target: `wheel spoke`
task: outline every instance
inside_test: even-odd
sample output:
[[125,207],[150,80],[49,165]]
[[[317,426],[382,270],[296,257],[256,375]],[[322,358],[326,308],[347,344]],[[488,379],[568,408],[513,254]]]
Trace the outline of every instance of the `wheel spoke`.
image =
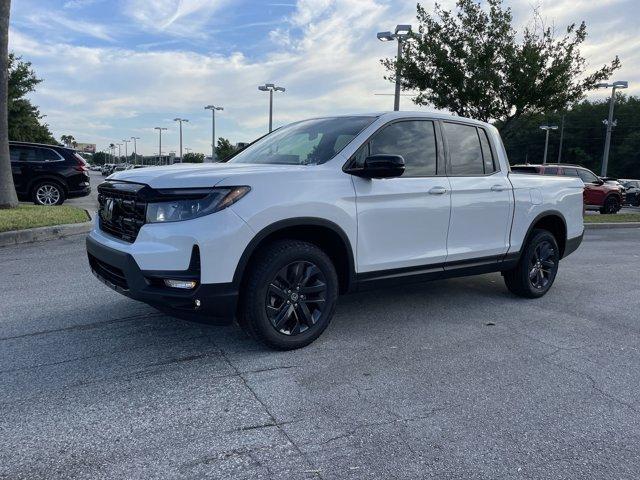
[[319,275],[320,271],[317,266],[313,265],[308,265],[306,269],[305,268],[304,276],[301,281],[302,285],[307,285],[314,276]]
[[326,288],[326,284],[324,283],[318,283],[318,284],[310,286],[304,286],[300,288],[300,293],[306,295],[310,294],[323,292]]
[[529,277],[533,282],[537,274],[537,267],[536,269],[535,267],[531,269],[529,273]]
[[297,312],[299,317],[300,318],[310,327],[315,323],[313,317],[306,304],[306,303],[303,302],[298,304]]
[[290,315],[293,309],[292,305],[287,304],[283,304],[279,312],[272,321],[275,328],[279,330],[282,329],[286,322],[290,317]]
[[284,300],[288,298],[286,293],[279,287],[275,284],[271,283],[268,288],[268,292]]

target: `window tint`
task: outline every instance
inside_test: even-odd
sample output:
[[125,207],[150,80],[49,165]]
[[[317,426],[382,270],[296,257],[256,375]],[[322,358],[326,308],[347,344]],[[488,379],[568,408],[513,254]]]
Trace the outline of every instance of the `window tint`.
[[578,172],[579,177],[583,180],[584,183],[597,183],[598,180],[596,176],[592,173],[586,170],[579,169]]
[[569,176],[578,177],[578,174],[577,169],[573,168],[564,168],[564,174],[565,176]]
[[394,123],[384,128],[373,137],[370,142],[370,155],[380,154],[401,155],[405,161],[405,172],[403,176],[427,176],[436,175],[437,153],[434,125],[432,121],[417,120],[413,121],[403,121]]
[[450,151],[451,175],[480,175],[484,174],[484,165],[480,142],[476,127],[452,123],[445,122],[444,126]]
[[61,160],[61,156],[51,149],[45,148],[39,148],[37,149],[39,156],[39,160],[42,161],[54,161]]
[[497,169],[495,165],[495,160],[492,153],[486,131],[484,129],[478,128],[478,132],[480,139],[481,147],[484,163],[484,173],[489,174],[495,172]]
[[36,150],[33,148],[28,147],[10,146],[10,155],[11,161],[27,161],[31,162],[38,161]]
[[559,171],[558,167],[546,167],[544,170],[544,175],[559,175]]

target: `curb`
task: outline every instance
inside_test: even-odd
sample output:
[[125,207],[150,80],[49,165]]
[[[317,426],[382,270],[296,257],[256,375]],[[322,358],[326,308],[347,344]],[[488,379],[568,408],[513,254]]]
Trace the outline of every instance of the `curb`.
[[614,229],[617,228],[640,228],[640,222],[610,222],[606,223],[585,223],[584,226],[586,230]]
[[[74,235],[85,234],[91,230],[93,222],[91,220],[86,222],[80,223],[58,225],[52,226],[38,227],[30,229],[4,232],[0,232],[0,247],[15,245],[19,244],[58,239]],[[92,216],[85,210],[90,219]]]

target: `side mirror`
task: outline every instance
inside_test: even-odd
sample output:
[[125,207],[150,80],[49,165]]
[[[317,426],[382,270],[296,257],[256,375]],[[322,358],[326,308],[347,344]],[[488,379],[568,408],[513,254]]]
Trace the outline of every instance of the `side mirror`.
[[396,155],[379,154],[369,156],[364,160],[364,164],[362,168],[354,168],[349,170],[348,173],[365,178],[394,178],[403,175],[405,168],[405,162],[402,156]]

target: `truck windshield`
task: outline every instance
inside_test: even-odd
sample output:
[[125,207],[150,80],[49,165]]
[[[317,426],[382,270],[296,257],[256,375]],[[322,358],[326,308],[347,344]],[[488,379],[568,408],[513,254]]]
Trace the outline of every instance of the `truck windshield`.
[[294,123],[281,128],[260,139],[233,157],[228,163],[273,164],[307,165],[324,163],[329,160],[342,150],[353,138],[374,121],[376,117],[358,116],[350,117],[337,117],[307,120]]

